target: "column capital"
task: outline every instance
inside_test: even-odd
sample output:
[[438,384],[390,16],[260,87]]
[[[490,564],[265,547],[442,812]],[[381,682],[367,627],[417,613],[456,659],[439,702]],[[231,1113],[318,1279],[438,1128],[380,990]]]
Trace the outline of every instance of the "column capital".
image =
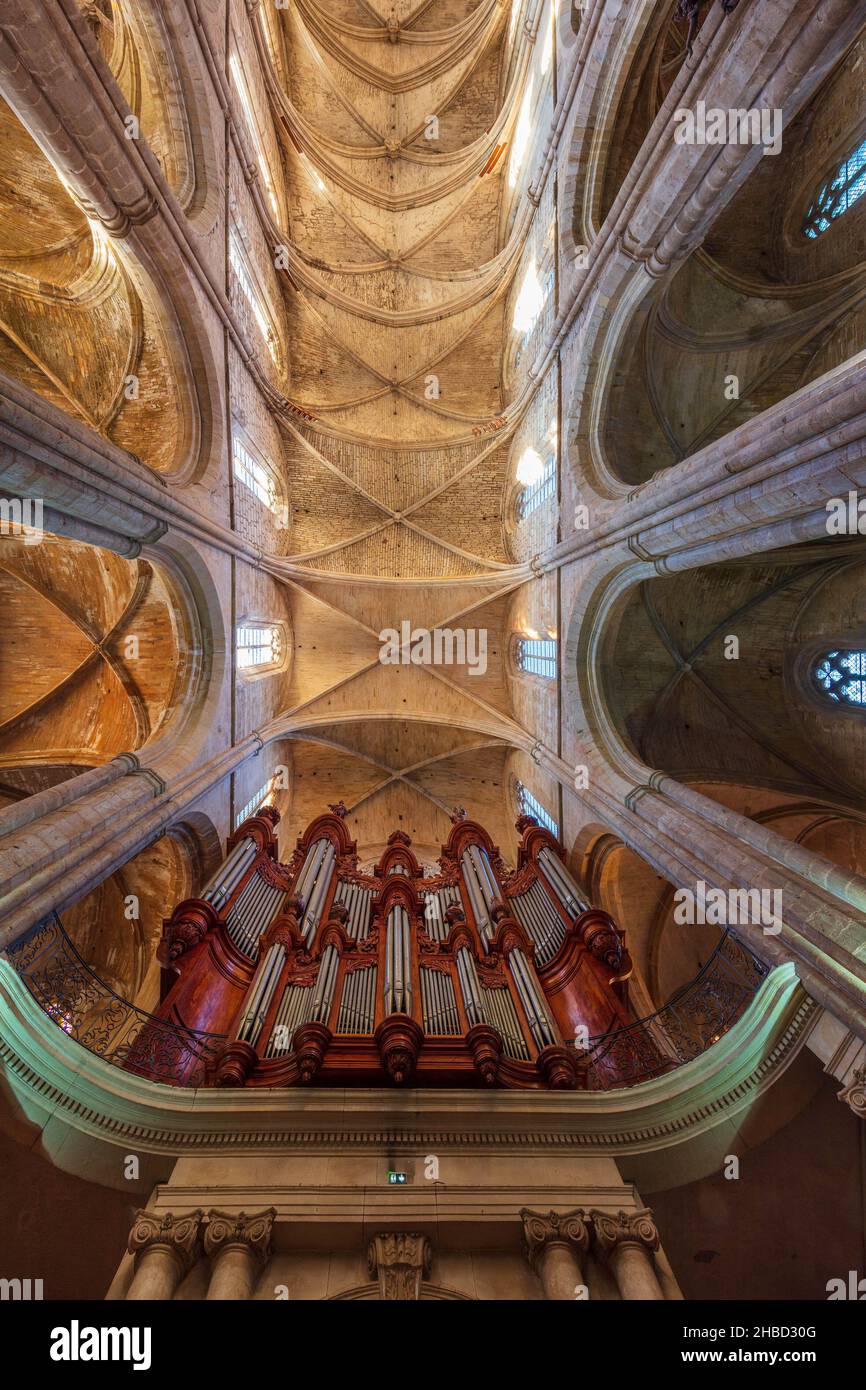
[[615,1251],[627,1246],[638,1247],[653,1254],[659,1247],[660,1241],[658,1232],[649,1209],[637,1212],[628,1212],[621,1210],[613,1214],[594,1209],[590,1212],[597,1244],[605,1256],[609,1256]]
[[524,1208],[520,1212],[529,1262],[534,1268],[545,1251],[555,1245],[566,1246],[575,1254],[585,1254],[589,1246],[589,1230],[586,1220],[587,1213],[581,1208],[562,1213],[551,1211],[543,1213]]
[[269,1208],[251,1215],[243,1212],[233,1214],[214,1209],[209,1212],[204,1234],[204,1249],[207,1256],[212,1260],[230,1248],[241,1249],[253,1256],[263,1265],[270,1255],[270,1239],[277,1212],[275,1208]]
[[866,1067],[855,1068],[851,1075],[849,1082],[838,1094],[838,1099],[848,1105],[859,1118],[866,1120]]
[[368,1267],[373,1278],[378,1278],[381,1300],[414,1301],[419,1299],[422,1278],[429,1274],[432,1256],[432,1247],[428,1237],[417,1233],[387,1232],[373,1236],[368,1249]]
[[171,1213],[157,1214],[144,1210],[137,1212],[128,1241],[128,1251],[136,1257],[136,1265],[140,1258],[158,1250],[171,1255],[177,1263],[181,1277],[185,1277],[200,1254],[200,1230],[203,1213],[200,1208],[193,1212],[177,1217]]

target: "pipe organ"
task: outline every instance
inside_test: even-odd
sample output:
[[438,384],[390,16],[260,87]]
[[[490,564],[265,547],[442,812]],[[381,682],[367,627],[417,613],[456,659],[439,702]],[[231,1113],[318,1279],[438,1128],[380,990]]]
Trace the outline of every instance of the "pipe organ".
[[[277,860],[277,811],[266,807],[243,823],[228,842],[227,857],[199,898],[180,903],[166,922],[158,956],[164,972],[160,1017],[185,1030],[205,1030],[225,1037],[205,1081],[214,1086],[377,1085],[384,1084],[574,1088],[585,1084],[587,1043],[631,1024],[627,984],[631,965],[623,934],[610,917],[589,905],[567,869],[558,841],[530,816],[517,820],[520,842],[516,867],[508,869],[484,828],[456,810],[435,878],[425,874],[404,831],[395,830],[373,872],[361,873],[341,802],[306,828],[288,865]],[[146,1074],[146,1041],[129,1064]]]

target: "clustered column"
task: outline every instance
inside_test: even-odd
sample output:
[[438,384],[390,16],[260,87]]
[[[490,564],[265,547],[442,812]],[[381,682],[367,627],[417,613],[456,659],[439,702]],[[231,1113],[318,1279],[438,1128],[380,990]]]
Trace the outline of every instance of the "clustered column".
[[623,1300],[664,1300],[665,1296],[656,1273],[654,1254],[659,1248],[659,1235],[650,1211],[606,1213],[601,1210],[539,1213],[524,1209],[521,1213],[528,1260],[541,1280],[546,1300],[575,1300],[586,1296],[587,1285],[583,1275],[583,1258],[592,1246],[596,1254],[607,1262]]

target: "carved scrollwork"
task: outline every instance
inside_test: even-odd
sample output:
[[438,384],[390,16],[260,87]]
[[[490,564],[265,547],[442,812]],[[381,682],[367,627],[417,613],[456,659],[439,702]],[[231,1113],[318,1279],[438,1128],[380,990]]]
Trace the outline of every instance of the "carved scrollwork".
[[200,1255],[200,1232],[203,1213],[200,1208],[177,1218],[172,1212],[159,1215],[143,1210],[137,1211],[128,1242],[128,1251],[138,1259],[157,1248],[168,1253],[178,1262],[181,1278],[187,1274]]

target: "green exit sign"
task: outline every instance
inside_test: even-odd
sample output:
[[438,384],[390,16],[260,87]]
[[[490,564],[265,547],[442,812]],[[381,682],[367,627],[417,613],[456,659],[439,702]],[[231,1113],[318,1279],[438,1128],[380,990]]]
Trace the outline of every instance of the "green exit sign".
[[408,1180],[408,1176],[406,1172],[388,1171],[388,1180],[389,1184],[394,1185],[406,1184]]

